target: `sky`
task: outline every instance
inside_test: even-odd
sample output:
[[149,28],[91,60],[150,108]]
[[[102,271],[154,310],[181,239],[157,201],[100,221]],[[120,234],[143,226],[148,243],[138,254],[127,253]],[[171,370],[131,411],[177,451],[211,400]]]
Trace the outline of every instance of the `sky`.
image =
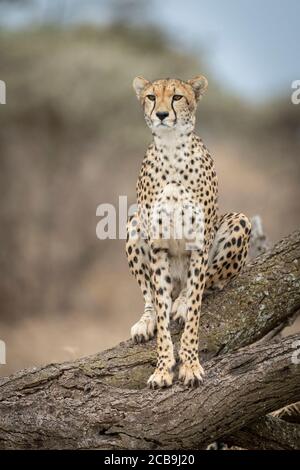
[[262,99],[286,89],[290,89],[292,81],[300,78],[300,0],[294,0],[188,0],[176,2],[177,8],[171,8],[175,1],[169,0],[155,1],[159,7],[159,22],[163,24],[171,22],[169,16],[171,11],[173,33],[184,36],[183,40],[196,48],[198,42],[207,47],[207,56],[212,68],[224,81],[226,86],[234,88],[242,95]]
[[[201,58],[205,50],[205,58],[218,82],[223,81],[224,87],[237,93],[242,97],[254,101],[261,101],[275,95],[290,93],[292,81],[300,79],[300,0],[146,0],[145,11],[139,14],[136,6],[136,22],[153,24],[160,27],[167,35],[172,36],[177,47],[194,50]],[[88,21],[96,23],[107,23],[110,19],[110,5],[123,3],[128,12],[128,17],[132,17],[131,0],[72,0],[33,0],[33,8],[24,9],[20,6],[6,8],[0,19],[0,23],[14,27],[28,25],[31,21],[39,23],[47,17],[61,17],[67,22],[75,22]]]

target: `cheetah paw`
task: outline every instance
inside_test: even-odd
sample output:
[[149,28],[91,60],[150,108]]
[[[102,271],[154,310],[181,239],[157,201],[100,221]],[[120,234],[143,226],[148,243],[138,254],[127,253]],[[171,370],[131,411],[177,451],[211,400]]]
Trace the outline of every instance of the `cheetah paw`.
[[149,388],[153,389],[160,388],[166,388],[171,386],[173,381],[174,374],[173,371],[173,367],[169,368],[165,367],[161,370],[159,368],[155,369],[154,373],[150,376],[147,383],[149,387]]
[[200,364],[199,361],[195,361],[191,363],[189,362],[183,362],[180,367],[179,372],[179,378],[184,384],[185,385],[191,387],[198,387],[203,381],[205,373],[204,370]]
[[184,325],[186,321],[187,315],[187,306],[186,297],[180,295],[174,302],[172,308],[172,312],[173,320],[175,320],[180,325]]
[[144,343],[142,342],[148,341],[154,337],[155,329],[156,331],[156,325],[155,315],[154,311],[153,314],[149,315],[143,315],[141,319],[131,327],[131,336],[132,340],[136,343]]

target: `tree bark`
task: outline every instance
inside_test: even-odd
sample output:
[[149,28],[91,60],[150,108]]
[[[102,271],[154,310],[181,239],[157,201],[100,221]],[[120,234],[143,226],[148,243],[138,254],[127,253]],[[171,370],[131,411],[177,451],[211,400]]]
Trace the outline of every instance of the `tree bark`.
[[260,418],[257,422],[238,431],[225,439],[226,443],[248,449],[257,450],[300,450],[300,427],[299,425],[287,422],[281,419],[270,416],[263,417],[265,418]]
[[[203,360],[211,359],[205,363],[207,376],[203,386],[195,390],[188,390],[176,383],[171,389],[160,391],[145,390],[145,382],[155,366],[156,356],[154,341],[141,345],[133,345],[129,340],[114,348],[95,355],[72,362],[19,372],[11,377],[0,379],[0,448],[61,448],[144,449],[199,448],[214,440],[233,433],[264,415],[290,403],[300,400],[300,366],[292,362],[292,355],[299,346],[300,336],[290,337],[278,343],[262,343],[228,354],[224,354],[255,342],[296,313],[300,307],[300,232],[296,232],[280,242],[269,252],[262,255],[249,265],[242,274],[222,291],[207,297],[203,303],[203,312],[200,324],[200,354]],[[179,328],[173,327],[174,340],[178,342]]]
[[106,384],[99,378],[91,378],[84,370],[67,364],[49,366],[38,373],[28,372],[2,382],[0,408],[0,448],[29,448],[148,449],[184,449],[203,448],[211,441],[233,433],[263,415],[300,398],[300,366],[292,362],[296,341],[300,339],[300,334],[268,345],[249,346],[238,351],[210,361],[206,364],[206,379],[204,385],[196,389],[188,389],[178,384],[169,389],[153,391],[147,389],[131,390]]

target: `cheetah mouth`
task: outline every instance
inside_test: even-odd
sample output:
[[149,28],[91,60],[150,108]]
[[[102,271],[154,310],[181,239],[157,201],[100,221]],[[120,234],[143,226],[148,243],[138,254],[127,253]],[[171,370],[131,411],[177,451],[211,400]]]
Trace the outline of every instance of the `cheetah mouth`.
[[158,124],[157,122],[156,127],[161,128],[166,128],[171,129],[176,127],[176,122],[172,123],[173,124],[169,124],[162,122],[159,123]]

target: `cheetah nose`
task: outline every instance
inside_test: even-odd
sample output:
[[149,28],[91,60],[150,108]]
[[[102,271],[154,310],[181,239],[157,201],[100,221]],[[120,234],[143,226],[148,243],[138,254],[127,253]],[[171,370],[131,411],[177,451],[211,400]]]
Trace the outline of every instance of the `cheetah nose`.
[[156,116],[162,121],[167,117],[169,116],[169,112],[156,112]]

